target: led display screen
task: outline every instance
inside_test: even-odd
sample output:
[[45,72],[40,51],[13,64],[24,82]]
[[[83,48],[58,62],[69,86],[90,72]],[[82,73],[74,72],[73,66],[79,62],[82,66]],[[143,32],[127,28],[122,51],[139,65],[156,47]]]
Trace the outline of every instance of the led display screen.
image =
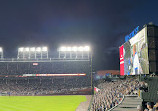
[[148,52],[147,36],[147,32],[146,30],[148,29],[144,28],[133,37],[128,41],[123,44],[120,48],[120,75],[132,75],[145,74],[149,74],[149,69]]

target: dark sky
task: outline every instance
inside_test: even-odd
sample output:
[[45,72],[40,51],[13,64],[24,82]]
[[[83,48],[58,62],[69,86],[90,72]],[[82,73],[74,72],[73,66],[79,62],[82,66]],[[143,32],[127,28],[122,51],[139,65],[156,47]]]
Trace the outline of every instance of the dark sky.
[[157,0],[35,0],[0,0],[0,44],[4,49],[4,53],[5,57],[16,57],[18,47],[23,46],[39,46],[46,45],[51,49],[48,51],[52,52],[62,45],[73,45],[75,44],[80,45],[89,44],[93,48],[94,58],[94,63],[97,70],[104,69],[119,69],[119,46],[124,43],[124,36],[128,34],[135,28],[138,26],[142,27],[145,24],[147,24],[152,21],[154,24],[158,25],[158,13]]

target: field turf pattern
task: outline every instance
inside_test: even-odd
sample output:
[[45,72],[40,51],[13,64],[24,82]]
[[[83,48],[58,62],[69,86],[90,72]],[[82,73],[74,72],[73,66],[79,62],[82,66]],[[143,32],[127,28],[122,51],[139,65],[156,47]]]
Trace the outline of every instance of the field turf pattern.
[[70,96],[9,96],[0,96],[0,111],[75,111],[77,107],[78,107],[80,103],[86,101],[86,96],[79,95],[75,96],[74,95]]

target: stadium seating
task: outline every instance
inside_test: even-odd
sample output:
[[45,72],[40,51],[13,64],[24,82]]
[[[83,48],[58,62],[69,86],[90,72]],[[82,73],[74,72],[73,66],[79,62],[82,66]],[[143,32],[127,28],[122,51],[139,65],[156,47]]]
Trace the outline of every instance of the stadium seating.
[[12,95],[46,95],[65,93],[76,90],[76,91],[79,90],[87,88],[90,88],[90,79],[87,78],[89,77],[71,77],[57,78],[53,77],[39,78],[34,78],[30,77],[32,78],[6,78],[0,79],[0,93],[8,92]]
[[106,111],[112,108],[120,103],[123,98],[123,95],[129,95],[138,94],[134,91],[139,89],[137,88],[141,85],[140,84],[137,80],[133,79],[127,79],[125,80],[120,80],[113,82],[103,82],[98,85],[99,90],[100,88],[99,92],[94,95],[91,107],[91,110],[89,111]]
[[90,67],[89,62],[85,61],[69,61],[63,62],[57,61],[59,62],[40,62],[35,65],[34,64],[33,62],[0,62],[0,75],[14,75],[31,74],[58,74],[62,73],[60,74],[67,73],[89,73],[90,71]]
[[[91,84],[90,67],[89,61],[57,61],[53,62],[40,62],[36,63],[30,62],[1,62],[0,65],[0,93],[8,92],[12,95],[43,95],[50,94],[63,93],[65,94],[71,91],[75,91],[87,88],[90,88]],[[75,74],[78,73],[84,73],[87,75],[85,76],[75,76],[47,77],[23,77],[23,74]]]

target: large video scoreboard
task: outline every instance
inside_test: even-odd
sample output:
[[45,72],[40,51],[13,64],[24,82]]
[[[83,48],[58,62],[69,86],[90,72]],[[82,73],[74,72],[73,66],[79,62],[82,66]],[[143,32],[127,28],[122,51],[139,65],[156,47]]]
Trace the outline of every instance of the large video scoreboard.
[[[151,47],[152,42],[157,42],[157,39],[153,39],[156,38],[156,33],[157,35],[158,30],[157,26],[152,25],[147,25],[134,36],[129,40],[122,45],[121,45],[119,49],[120,53],[120,75],[130,75],[147,74],[155,73],[157,72],[156,57],[157,53],[157,49],[156,44],[152,44],[155,46],[153,47]],[[153,30],[151,30],[151,26],[153,29]],[[153,31],[154,30],[155,30],[155,32]]]

